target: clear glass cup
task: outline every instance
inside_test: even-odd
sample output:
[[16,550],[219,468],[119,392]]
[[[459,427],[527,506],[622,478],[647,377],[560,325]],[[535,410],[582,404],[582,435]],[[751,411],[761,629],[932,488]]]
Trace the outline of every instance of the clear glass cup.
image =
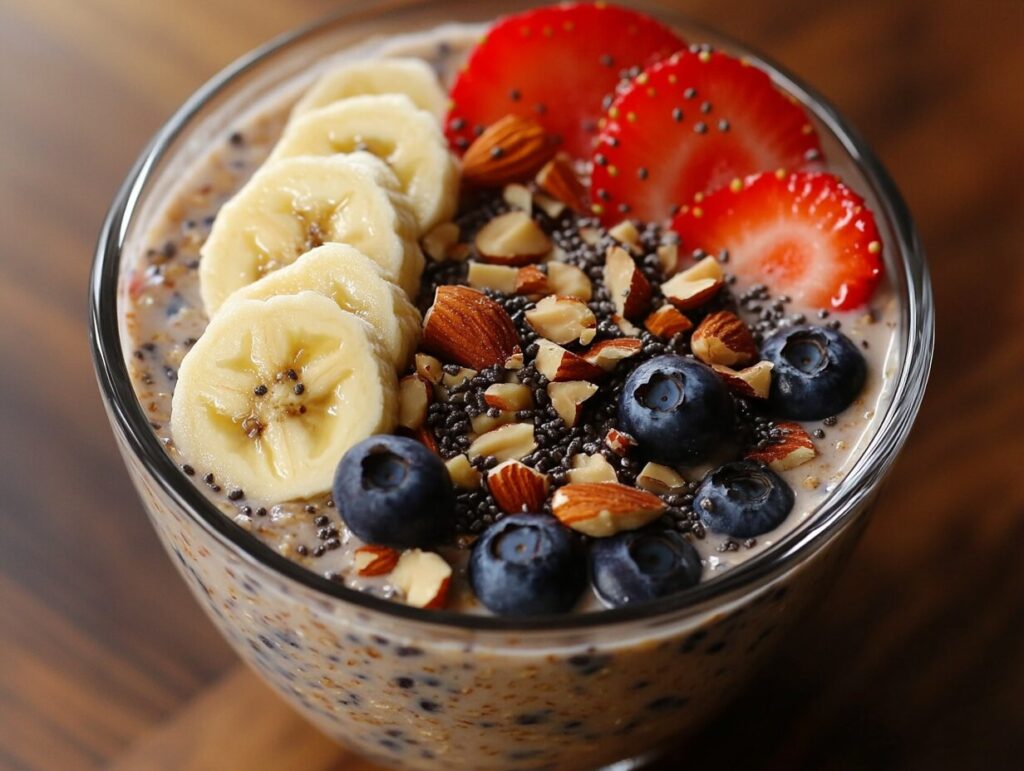
[[144,237],[148,220],[174,180],[172,168],[200,157],[210,142],[221,139],[240,110],[333,53],[379,35],[405,34],[449,21],[483,22],[533,3],[465,0],[450,2],[363,2],[332,18],[277,39],[237,61],[196,92],[156,135],[128,176],[113,203],[98,242],[90,291],[91,337],[98,380],[118,445],[156,531],[200,603],[240,656],[301,713],[324,732],[380,763],[427,769],[584,769],[651,755],[695,729],[733,693],[807,607],[822,596],[868,519],[869,506],[908,434],[924,392],[933,346],[933,307],[925,259],[906,207],[890,178],[856,132],[815,91],[740,44],[663,9],[647,8],[687,36],[751,58],[806,107],[817,125],[827,155],[875,209],[885,241],[889,279],[899,300],[899,360],[890,402],[865,453],[816,514],[761,555],[709,582],[651,604],[589,614],[520,621],[419,610],[359,593],[300,568],[236,526],[197,490],[165,453],[149,425],[128,377],[118,318],[119,280],[124,260]]

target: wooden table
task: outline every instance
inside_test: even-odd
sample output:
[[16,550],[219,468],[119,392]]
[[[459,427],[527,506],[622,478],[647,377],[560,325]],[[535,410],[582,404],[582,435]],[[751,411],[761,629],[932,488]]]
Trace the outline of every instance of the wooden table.
[[[925,407],[864,540],[836,589],[736,703],[664,768],[709,766],[803,769],[1021,768],[1024,747],[1024,272],[1024,2],[943,0],[762,3],[751,0],[681,1],[693,15],[754,44],[817,85],[864,131],[909,199],[930,254],[939,311],[937,357]],[[0,485],[0,767],[7,769],[370,769],[306,725],[239,664],[189,597],[146,523],[114,448],[93,380],[86,341],[85,285],[94,239],[108,201],[143,143],[179,103],[208,76],[256,43],[338,5],[328,0],[136,2],[129,0],[6,0],[0,7],[0,304],[12,317],[0,327]]]

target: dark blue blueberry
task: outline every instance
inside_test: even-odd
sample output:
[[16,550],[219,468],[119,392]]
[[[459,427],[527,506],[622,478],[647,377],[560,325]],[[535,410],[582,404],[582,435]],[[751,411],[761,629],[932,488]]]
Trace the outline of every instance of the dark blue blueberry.
[[504,517],[489,527],[473,545],[469,565],[470,584],[481,603],[497,615],[522,616],[566,612],[575,605],[586,584],[586,560],[584,552],[575,536],[551,516],[537,514],[517,514]]
[[608,538],[596,539],[591,548],[591,578],[597,593],[606,604],[615,607],[657,598],[683,590],[698,583],[701,575],[701,563],[698,553],[688,541],[676,532],[631,531]]
[[842,333],[826,327],[800,326],[779,331],[763,343],[761,357],[774,365],[768,406],[779,416],[797,420],[820,420],[840,413],[849,406],[860,392],[865,382],[867,365],[859,349]]
[[722,466],[707,475],[696,492],[694,506],[703,523],[712,531],[740,538],[751,538],[772,530],[783,522],[794,505],[794,494],[789,485],[770,469],[749,461],[736,461]]
[[454,530],[454,494],[449,475],[441,459],[419,442],[405,437],[378,435],[358,443],[346,453],[337,467],[333,488],[334,501],[341,516],[351,531],[365,542],[400,548],[429,547],[452,538]]
[[714,451],[733,426],[734,402],[720,378],[708,367],[697,361],[676,355],[666,355],[651,359],[637,367],[626,380],[619,399],[619,427],[636,438],[644,455],[659,462],[695,464],[707,459]]

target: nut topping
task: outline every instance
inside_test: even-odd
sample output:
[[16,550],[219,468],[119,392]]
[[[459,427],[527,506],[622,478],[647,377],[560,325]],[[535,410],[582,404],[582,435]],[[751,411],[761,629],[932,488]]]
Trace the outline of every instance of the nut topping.
[[476,261],[470,261],[468,265],[467,282],[470,287],[481,290],[488,289],[508,294],[515,292],[518,278],[518,270],[514,267],[502,265],[484,263]]
[[480,186],[500,186],[508,183],[528,179],[553,156],[557,148],[553,140],[538,123],[527,118],[513,115],[508,115],[491,125],[469,146],[462,160],[462,178],[467,183]]
[[417,429],[422,425],[426,418],[428,408],[433,396],[433,390],[430,384],[417,375],[413,374],[402,378],[399,384],[399,415],[398,424],[411,430]]
[[605,283],[618,314],[628,319],[643,313],[649,304],[652,292],[651,284],[637,266],[633,258],[622,247],[612,247],[607,251],[604,272]]
[[608,448],[621,457],[625,457],[638,444],[636,439],[628,433],[613,428],[608,430],[605,437],[604,442]]
[[589,303],[592,297],[592,284],[588,276],[579,267],[561,262],[552,261],[547,264],[549,291],[560,296],[572,296]]
[[783,422],[775,425],[781,437],[767,447],[748,453],[746,459],[765,463],[775,471],[783,471],[797,467],[811,460],[817,455],[817,451],[810,436],[800,424],[793,422]]
[[500,509],[506,513],[537,512],[541,511],[547,496],[548,488],[548,476],[515,460],[509,460],[497,466],[488,472],[487,477],[488,488]]
[[573,297],[548,296],[538,302],[535,307],[524,314],[531,327],[540,335],[546,339],[561,345],[576,342],[587,344],[592,341],[596,333],[597,319],[585,302]]
[[637,529],[657,519],[666,510],[666,504],[658,497],[648,492],[616,483],[606,482],[602,483],[573,483],[559,488],[552,498],[552,512],[566,526],[593,537],[607,537],[623,531]]
[[647,317],[644,322],[644,326],[651,334],[663,339],[669,339],[676,335],[689,330],[693,325],[691,321],[674,306],[667,303]]
[[767,361],[763,361],[739,371],[720,365],[712,365],[712,369],[722,378],[728,388],[739,395],[760,399],[767,399],[770,393],[771,381],[771,375],[774,365]]
[[584,360],[606,372],[612,371],[620,361],[636,355],[642,350],[642,341],[636,338],[614,338],[599,342],[586,351],[583,355]]
[[397,550],[389,547],[377,545],[366,545],[356,549],[354,555],[354,564],[358,575],[366,577],[384,575],[392,572],[399,560],[400,554]]
[[559,153],[541,169],[536,178],[539,188],[550,196],[579,214],[584,214],[588,212],[586,191],[573,169],[572,161],[566,153]]
[[538,352],[534,362],[535,369],[550,381],[555,382],[574,380],[594,380],[604,376],[604,370],[560,346],[542,338],[537,340]]
[[445,464],[452,482],[456,487],[466,490],[472,490],[479,487],[481,480],[481,474],[470,462],[468,458],[465,454],[460,454],[446,461]]
[[411,606],[429,609],[443,608],[446,602],[453,569],[436,553],[412,549],[402,554],[390,576],[391,583],[404,597],[405,603]]
[[477,290],[461,286],[446,285],[438,287],[433,304],[426,314],[421,344],[423,349],[444,359],[477,370],[504,363],[519,347],[518,336],[514,325],[504,308]]
[[518,269],[512,291],[517,294],[526,295],[540,295],[547,294],[549,290],[548,274],[535,265],[528,265]]
[[483,434],[473,441],[467,452],[471,460],[481,456],[493,456],[500,461],[521,459],[535,450],[537,446],[534,436],[534,426],[530,423],[512,423]]
[[458,225],[451,222],[446,222],[438,225],[425,235],[421,240],[423,250],[431,259],[437,262],[442,262],[449,259],[450,250],[458,243],[460,232]]
[[756,343],[749,328],[737,315],[729,311],[718,311],[705,317],[694,332],[691,339],[691,348],[694,355],[706,364],[715,364],[727,366],[742,365],[754,359],[758,353]]
[[617,475],[613,467],[604,456],[598,453],[588,455],[580,453],[573,456],[572,461],[572,469],[567,473],[570,483],[597,483],[618,482]]
[[443,374],[443,366],[441,361],[434,357],[424,353],[417,353],[415,356],[415,366],[416,374],[428,382],[434,385],[438,385],[441,381]]
[[565,382],[552,382],[548,384],[547,390],[552,406],[568,427],[574,427],[578,419],[581,405],[598,391],[598,385],[585,381],[569,381]]
[[718,260],[710,256],[705,258],[695,265],[679,273],[661,285],[661,290],[667,300],[681,310],[688,310],[698,307],[712,298],[721,288],[724,282],[724,272]]
[[498,383],[488,387],[484,393],[485,403],[490,407],[507,411],[515,411],[533,408],[532,392],[528,386],[517,383]]
[[663,465],[649,462],[643,468],[637,478],[636,483],[638,487],[659,495],[674,493],[686,486],[686,480],[673,469]]
[[481,228],[475,239],[475,247],[483,261],[503,265],[520,266],[536,262],[549,253],[552,247],[551,240],[527,213],[520,211],[511,211],[494,218]]

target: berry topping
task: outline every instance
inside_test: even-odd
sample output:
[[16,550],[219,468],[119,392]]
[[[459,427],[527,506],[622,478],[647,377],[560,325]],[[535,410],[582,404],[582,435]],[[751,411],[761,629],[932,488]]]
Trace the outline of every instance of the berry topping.
[[860,392],[865,381],[867,365],[863,356],[854,343],[841,333],[830,328],[801,326],[782,330],[770,337],[762,346],[762,357],[774,365],[768,407],[778,416],[799,420],[817,420],[836,415],[846,409]]
[[334,480],[333,494],[339,513],[351,531],[366,543],[401,548],[426,547],[451,539],[454,526],[454,495],[448,472],[440,458],[418,441],[400,436],[378,435],[365,440],[351,448],[339,463]]
[[681,48],[686,44],[664,25],[640,13],[604,3],[574,3],[527,11],[498,20],[473,52],[451,91],[452,106],[445,123],[447,136],[454,149],[462,153],[486,127],[510,113],[535,119],[560,140],[563,148],[575,157],[589,157],[605,97],[613,93],[623,71],[633,67],[643,67]]
[[701,561],[696,549],[678,533],[671,531],[658,532],[634,531],[595,541],[591,548],[591,575],[593,584],[598,594],[607,605],[615,607],[653,599],[681,591],[698,583],[701,575]]
[[881,240],[873,216],[862,199],[832,174],[803,172],[790,174],[764,173],[734,183],[683,209],[671,224],[687,248],[698,248],[712,254],[728,253],[728,269],[746,284],[766,284],[773,292],[788,295],[798,304],[847,310],[867,302],[882,275]]
[[704,524],[712,531],[740,538],[753,538],[776,528],[786,519],[794,504],[794,494],[790,486],[773,471],[751,461],[738,461],[723,465],[706,476],[695,494],[695,509]]
[[803,167],[819,158],[821,153],[817,136],[802,107],[774,87],[768,75],[756,67],[719,52],[701,50],[680,52],[648,68],[619,93],[607,114],[594,152],[591,197],[596,211],[608,225],[627,217],[663,222],[697,195],[729,184],[734,179],[761,171]]
[[638,440],[642,455],[660,462],[695,464],[705,460],[718,446],[733,424],[734,404],[731,396],[720,378],[708,367],[694,360],[675,355],[664,355],[649,360],[636,368],[626,381],[619,399],[619,426]]
[[550,516],[524,513],[506,516],[488,528],[473,545],[469,566],[469,580],[478,599],[490,610],[499,615],[520,616],[567,612],[575,605],[586,584],[586,560],[584,551],[572,533]]

